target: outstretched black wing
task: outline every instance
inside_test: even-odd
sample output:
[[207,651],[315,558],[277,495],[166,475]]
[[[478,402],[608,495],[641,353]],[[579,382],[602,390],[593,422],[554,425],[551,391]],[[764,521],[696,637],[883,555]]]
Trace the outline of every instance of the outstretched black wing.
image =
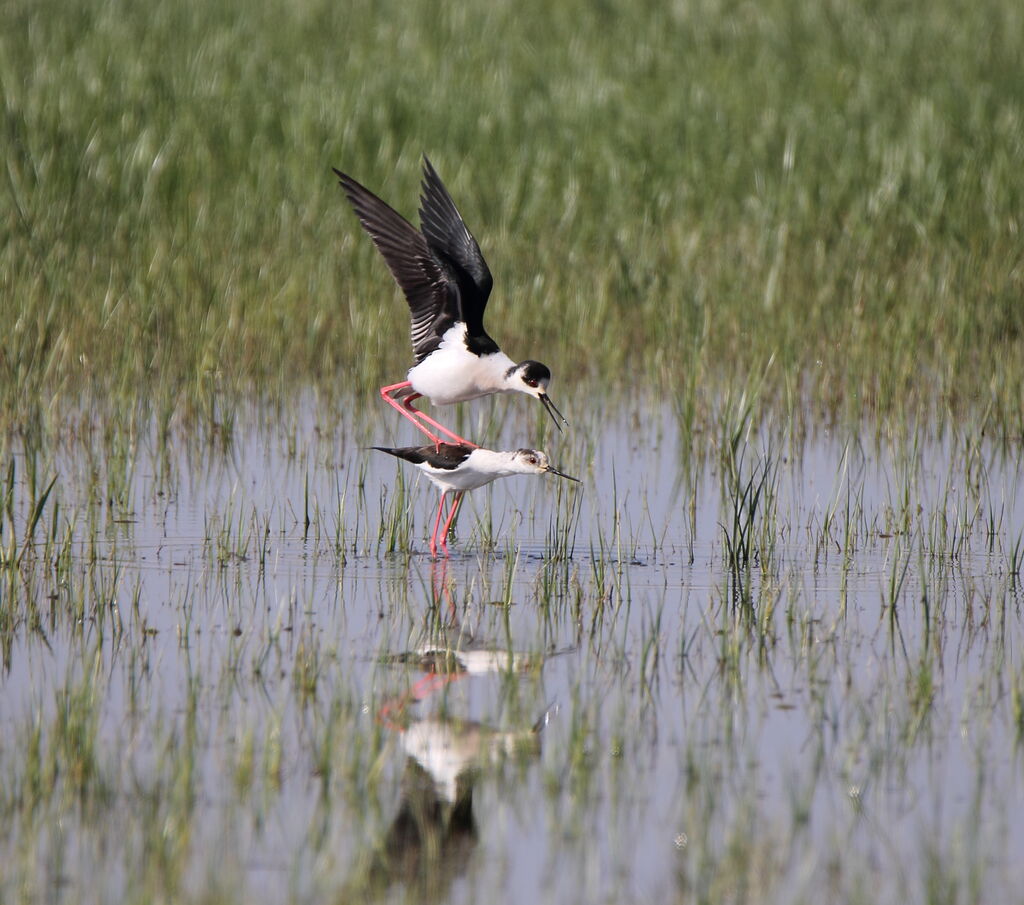
[[469,456],[474,448],[461,444],[442,444],[438,446],[430,445],[418,447],[390,448],[376,446],[372,448],[403,459],[417,465],[426,463],[436,469],[453,470],[459,467]]
[[432,252],[424,235],[387,204],[355,180],[338,170],[334,170],[363,227],[370,235],[408,301],[411,315],[411,338],[416,363],[420,362],[438,347],[444,334],[453,324],[462,319],[458,285]]
[[483,329],[483,315],[493,284],[493,279],[478,244],[468,229],[449,194],[429,160],[424,155],[424,168],[420,204],[420,216],[422,232],[447,278],[457,286],[462,318],[466,324],[471,349],[481,354],[499,350]]

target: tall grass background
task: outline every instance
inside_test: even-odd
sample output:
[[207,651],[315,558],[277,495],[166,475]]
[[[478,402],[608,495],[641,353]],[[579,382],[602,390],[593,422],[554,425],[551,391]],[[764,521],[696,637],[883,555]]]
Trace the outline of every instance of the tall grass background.
[[361,394],[402,373],[409,361],[405,306],[329,171],[338,165],[414,218],[422,152],[432,157],[497,276],[489,326],[513,357],[548,361],[563,394],[596,378],[615,391],[673,388],[697,409],[775,356],[763,396],[831,420],[924,413],[938,423],[976,409],[1004,436],[1022,433],[1024,85],[1021,75],[1024,10],[1011,0],[900,2],[580,2],[255,0],[146,4],[116,0],[10,0],[0,7],[3,171],[0,175],[0,399],[6,430],[64,429],[71,414],[101,410],[114,433],[137,418],[220,420],[241,398],[283,401],[310,384],[331,398]]

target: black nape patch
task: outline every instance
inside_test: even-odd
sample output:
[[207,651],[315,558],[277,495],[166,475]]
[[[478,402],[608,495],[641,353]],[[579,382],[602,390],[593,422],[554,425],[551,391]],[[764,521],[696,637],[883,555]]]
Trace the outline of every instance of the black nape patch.
[[529,380],[531,379],[540,383],[545,383],[550,381],[551,377],[551,372],[547,366],[539,362],[531,360],[525,360],[515,367],[522,369],[524,379]]

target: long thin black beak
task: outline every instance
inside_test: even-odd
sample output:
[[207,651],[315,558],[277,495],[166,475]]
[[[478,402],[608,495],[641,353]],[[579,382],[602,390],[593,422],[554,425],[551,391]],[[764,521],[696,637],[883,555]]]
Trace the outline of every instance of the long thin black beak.
[[578,483],[582,483],[583,482],[579,479],[569,475],[562,472],[549,465],[546,471],[549,473],[559,476]]
[[568,427],[568,422],[554,404],[546,393],[543,393],[538,396],[557,428],[561,431],[562,429],[558,419],[560,419]]

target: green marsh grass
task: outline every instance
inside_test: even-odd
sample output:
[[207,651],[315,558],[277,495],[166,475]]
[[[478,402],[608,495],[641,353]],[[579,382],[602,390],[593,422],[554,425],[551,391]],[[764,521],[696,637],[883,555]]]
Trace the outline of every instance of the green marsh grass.
[[[930,3],[586,3],[212,2],[140,6],[120,0],[13,0],[0,8],[0,316],[0,841],[2,901],[321,901],[342,899],[365,839],[382,839],[400,814],[405,740],[375,717],[418,676],[386,659],[429,638],[463,650],[480,641],[547,661],[528,672],[462,680],[409,714],[515,722],[550,712],[537,764],[502,764],[477,776],[477,835],[460,887],[470,899],[503,890],[544,901],[987,901],[1018,890],[1024,708],[1018,617],[1024,563],[1018,482],[1024,426],[1024,262],[1021,251],[1024,85],[1019,77],[1021,12],[1010,0]],[[554,368],[553,396],[572,422],[565,435],[513,398],[450,413],[455,430],[541,446],[585,488],[538,480],[472,496],[448,567],[424,561],[436,489],[370,460],[362,448],[399,435],[374,394],[409,365],[406,306],[329,172],[338,165],[412,216],[423,151],[431,156],[480,242],[497,280],[487,324],[513,358],[536,357]],[[538,864],[522,839],[549,853]]]
[[[530,541],[486,544],[487,532],[473,527],[459,540],[467,549],[437,574],[421,555],[392,556],[376,545],[378,528],[393,518],[393,466],[382,461],[338,473],[314,446],[296,448],[283,480],[252,465],[278,462],[278,451],[244,439],[265,429],[238,420],[228,484],[211,457],[212,481],[168,513],[143,456],[132,485],[137,521],[121,534],[83,515],[92,504],[80,488],[106,485],[72,469],[60,484],[59,530],[48,500],[20,574],[45,588],[51,557],[63,556],[70,613],[47,627],[48,644],[69,645],[67,677],[40,706],[6,711],[0,750],[0,809],[18,817],[17,831],[0,836],[18,889],[46,890],[31,868],[33,844],[51,845],[57,825],[74,826],[97,852],[123,837],[133,840],[105,889],[142,902],[162,888],[188,900],[238,901],[238,889],[256,889],[252,861],[283,855],[305,879],[268,880],[306,902],[348,883],[363,851],[356,840],[382,838],[400,810],[402,739],[374,719],[384,702],[420,678],[390,656],[432,638],[460,651],[484,637],[501,650],[560,655],[526,673],[465,682],[407,708],[406,719],[453,717],[474,700],[488,720],[531,721],[555,702],[559,710],[543,734],[540,767],[504,762],[482,771],[478,789],[479,857],[466,883],[488,883],[516,853],[494,854],[524,827],[545,836],[578,890],[545,873],[547,901],[588,900],[606,882],[622,899],[637,898],[633,847],[639,835],[659,865],[671,864],[670,900],[696,893],[721,902],[757,887],[807,900],[828,888],[853,901],[879,857],[865,828],[906,807],[898,790],[918,786],[921,763],[941,764],[961,732],[983,752],[1004,719],[1012,740],[1019,738],[1020,680],[1012,654],[992,644],[999,613],[1013,608],[1009,574],[963,574],[976,553],[1002,564],[991,531],[1012,551],[1011,517],[998,515],[1003,498],[1016,513],[1008,475],[990,444],[964,457],[964,436],[950,437],[945,457],[928,457],[929,427],[876,445],[833,440],[823,474],[807,474],[817,443],[790,444],[787,423],[769,417],[743,430],[728,456],[710,448],[690,492],[662,497],[659,471],[595,474],[586,491],[557,497],[541,482],[522,482],[523,495],[481,494],[478,514]],[[1006,875],[988,860],[993,837],[968,848],[912,827],[896,846],[916,876],[884,887],[890,900],[946,882],[998,885]],[[192,567],[138,564],[150,522],[174,541],[177,524],[192,524]],[[752,619],[729,596],[729,545],[715,524],[734,515],[742,527]],[[1005,765],[989,760],[965,773],[981,784],[957,832],[972,832],[976,813],[1001,814],[985,784],[1005,781]],[[14,483],[15,524],[27,525],[43,487],[19,467]],[[52,657],[40,636],[8,628],[18,656]],[[600,444],[619,463],[635,439],[621,427]],[[421,481],[405,502],[429,517],[437,492]],[[980,514],[960,522],[956,490],[968,481]],[[335,518],[359,526],[357,547],[338,550]],[[884,535],[906,498],[917,501],[906,532]],[[963,537],[952,556],[939,513],[949,513]],[[81,883],[64,848],[44,861]],[[798,489],[816,481],[818,503],[805,511]],[[547,545],[571,537],[576,550],[548,556]],[[644,437],[679,429],[668,409],[665,424]],[[848,560],[844,604],[836,569]],[[678,465],[674,444],[666,442],[661,457]],[[69,530],[72,556],[55,549]]]
[[415,209],[421,151],[432,155],[498,275],[491,326],[511,353],[552,362],[559,399],[584,381],[599,380],[629,394],[640,382],[673,390],[683,422],[697,429],[716,389],[774,355],[764,394],[843,422],[920,412],[941,421],[986,408],[992,433],[1020,438],[1024,424],[1021,225],[1024,110],[1016,35],[1020,12],[1008,0],[904,6],[772,1],[753,8],[718,3],[563,5],[475,2],[436,9],[430,4],[260,0],[247,6],[184,1],[156,11],[116,0],[14,1],[0,12],[0,77],[4,93],[0,287],[6,331],[0,389],[6,426],[34,435],[67,433],[75,417],[103,417],[110,441],[149,419],[229,440],[239,399],[287,400],[302,384],[317,383],[329,399],[368,393],[408,363],[405,306],[330,175],[331,164],[352,172],[410,216]]

